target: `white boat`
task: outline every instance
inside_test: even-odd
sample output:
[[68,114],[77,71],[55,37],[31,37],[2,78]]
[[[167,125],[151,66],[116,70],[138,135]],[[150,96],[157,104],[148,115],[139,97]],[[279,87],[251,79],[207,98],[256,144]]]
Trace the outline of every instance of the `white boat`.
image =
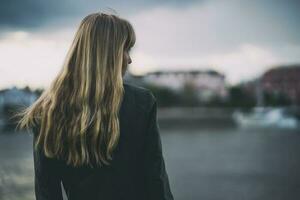
[[294,129],[299,128],[299,124],[298,120],[294,117],[289,115],[286,113],[284,108],[273,108],[259,107],[255,107],[251,112],[247,113],[245,113],[240,111],[236,111],[232,114],[234,119],[240,127],[244,127],[249,128],[249,127],[256,128],[277,128]]

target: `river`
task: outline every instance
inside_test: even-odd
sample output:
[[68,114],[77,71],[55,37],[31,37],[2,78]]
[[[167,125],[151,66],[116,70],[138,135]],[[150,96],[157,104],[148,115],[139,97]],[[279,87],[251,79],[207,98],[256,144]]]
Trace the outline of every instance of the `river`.
[[[294,130],[244,130],[237,128],[229,128],[225,129],[160,129],[163,147],[163,151],[172,191],[176,200],[271,200],[300,199],[300,131]],[[21,133],[12,133],[10,134],[0,134],[0,200],[34,200],[33,169],[32,144],[32,135]]]

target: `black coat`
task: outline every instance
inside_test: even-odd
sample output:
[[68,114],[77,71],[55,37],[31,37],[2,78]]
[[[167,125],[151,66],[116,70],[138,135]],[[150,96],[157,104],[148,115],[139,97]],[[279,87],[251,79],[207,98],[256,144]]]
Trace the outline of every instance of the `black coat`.
[[[44,155],[41,150],[33,150],[35,179],[34,177],[35,195],[37,200],[62,200],[61,182],[62,182],[69,200],[169,200],[173,200],[163,155],[160,133],[157,121],[157,103],[155,98],[151,91],[142,87],[132,85],[124,82],[125,95],[121,107],[119,114],[120,124],[120,140],[114,155],[111,166],[99,167],[92,169],[87,166],[83,166],[75,168],[67,165],[63,161],[49,158]],[[33,127],[33,142],[39,129],[38,127]]]

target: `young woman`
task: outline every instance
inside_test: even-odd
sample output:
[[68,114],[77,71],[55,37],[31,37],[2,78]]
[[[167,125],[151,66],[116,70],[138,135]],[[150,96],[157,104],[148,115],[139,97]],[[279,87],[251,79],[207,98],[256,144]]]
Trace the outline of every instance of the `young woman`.
[[18,125],[22,128],[32,128],[35,181],[35,195],[37,200],[62,200],[61,181],[64,187],[69,200],[173,200],[165,165],[157,117],[157,101],[150,90],[123,82],[123,77],[131,60],[129,53],[135,42],[135,34],[132,26],[128,21],[113,14],[94,13],[85,17],[80,24],[68,53],[61,71],[50,85],[37,100],[34,104],[19,113],[22,117]]

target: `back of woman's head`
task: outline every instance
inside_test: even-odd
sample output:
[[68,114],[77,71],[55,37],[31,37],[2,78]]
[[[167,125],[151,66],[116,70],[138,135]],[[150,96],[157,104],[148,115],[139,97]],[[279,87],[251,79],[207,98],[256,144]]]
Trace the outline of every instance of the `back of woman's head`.
[[119,120],[119,111],[122,101],[124,92],[123,83],[123,67],[128,63],[124,63],[124,52],[130,49],[135,44],[135,34],[132,26],[128,21],[113,14],[98,13],[94,13],[87,16],[82,20],[76,33],[61,70],[48,89],[45,90],[35,103],[18,114],[21,118],[18,125],[22,128],[26,128],[37,127],[37,134],[35,142],[35,148],[41,147],[47,157],[53,157],[65,160],[69,165],[78,166],[84,164],[91,164],[92,160],[99,164],[109,164],[109,160],[112,160],[113,151],[118,143],[120,133]]

